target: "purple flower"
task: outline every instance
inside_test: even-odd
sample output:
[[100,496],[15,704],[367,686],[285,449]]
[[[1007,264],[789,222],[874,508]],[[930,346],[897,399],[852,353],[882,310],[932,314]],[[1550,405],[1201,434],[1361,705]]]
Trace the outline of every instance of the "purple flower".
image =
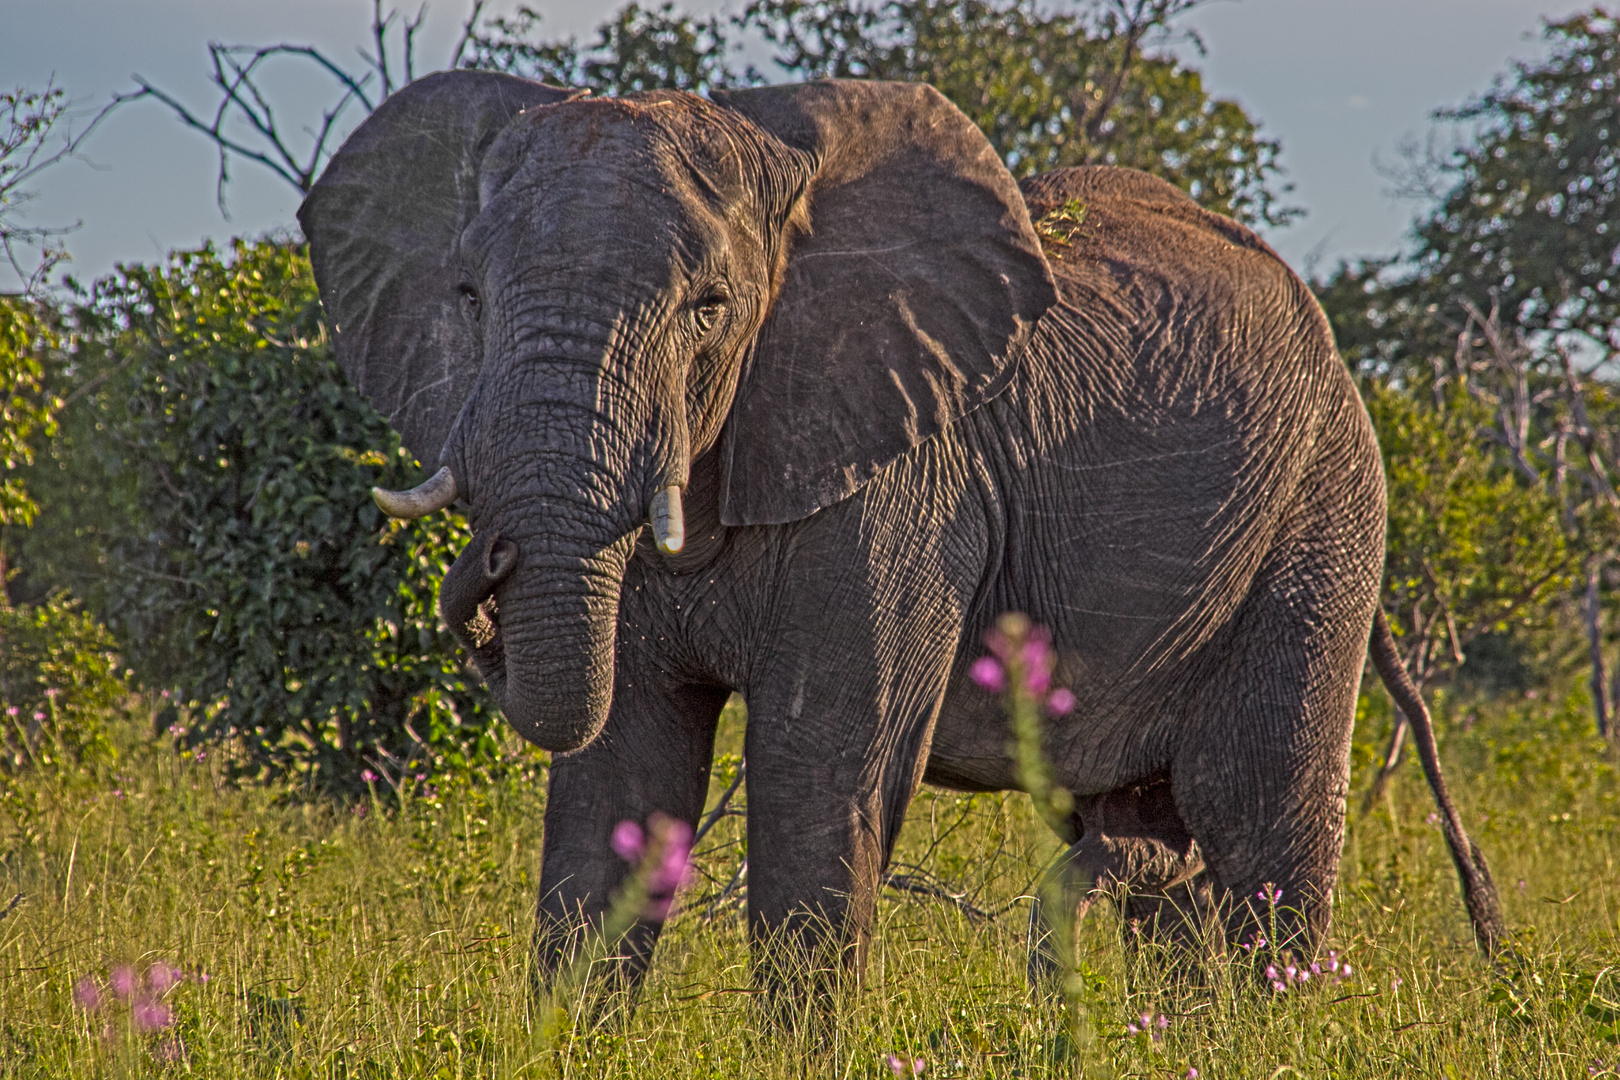
[[610,842],[613,850],[625,862],[638,862],[644,850],[644,837],[642,828],[637,822],[630,820],[622,820],[613,829]]
[[13,705],[8,707],[5,714],[9,717],[14,717],[18,716],[20,711],[18,706]]
[[154,1031],[169,1027],[173,1022],[173,1014],[169,1006],[157,1001],[144,1000],[136,1003],[132,1009],[132,1019],[137,1031]]
[[1006,689],[1006,673],[1000,662],[994,656],[984,656],[975,661],[970,668],[969,675],[974,682],[986,691],[998,693]]
[[1271,985],[1274,990],[1279,993],[1286,991],[1286,984],[1280,981],[1273,981]]
[[1139,1034],[1141,1029],[1133,1022],[1126,1024],[1126,1031],[1131,1035],[1135,1035]]
[[1199,1073],[1195,1067],[1189,1067],[1185,1075],[1185,1080],[1197,1080]]
[[46,697],[54,701],[56,697],[60,694],[60,690],[54,687],[50,687],[45,690]]
[[1426,823],[1430,825],[1435,825],[1439,823],[1440,819],[1437,812],[1430,812],[1426,819]]
[[922,1076],[927,1065],[923,1058],[904,1058],[891,1053],[885,1059],[887,1065],[895,1076]]
[[165,994],[174,986],[184,979],[184,974],[182,970],[163,961],[159,961],[148,968],[146,975],[147,983],[155,993],[161,996]]
[[46,718],[45,713],[36,710],[33,714],[33,719],[36,721],[43,722]]
[[1050,689],[1055,657],[1047,635],[1039,628],[1035,628],[1021,650],[1021,658],[1024,670],[1024,683],[1028,692],[1037,697],[1042,696]]
[[204,761],[207,755],[206,750],[200,749],[195,752],[195,759],[198,763]]
[[1349,978],[1352,974],[1352,966],[1348,963],[1344,963],[1340,969],[1340,973],[1343,978]]
[[692,835],[692,829],[685,821],[666,819],[662,824],[659,837],[661,848],[660,858],[649,882],[649,891],[655,894],[671,893],[682,884],[688,872]]
[[1169,1018],[1166,1016],[1161,1014],[1157,1019],[1156,1023],[1161,1030],[1165,1029],[1169,1026],[1170,1022]]
[[1076,704],[1076,697],[1070,689],[1060,687],[1051,693],[1047,701],[1047,711],[1054,716],[1061,716],[1066,715],[1073,710]]
[[85,975],[75,982],[72,994],[72,999],[77,1006],[88,1012],[98,1011],[102,1004],[102,993],[93,975]]
[[1266,883],[1256,894],[1258,899],[1265,903],[1274,904],[1281,901],[1284,892],[1279,888],[1274,888],[1271,883]]
[[379,778],[378,774],[368,768],[361,772],[361,778],[365,783],[370,784],[376,782]]
[[113,968],[109,975],[109,984],[114,993],[121,999],[128,1000],[134,993],[137,986],[137,979],[135,969],[128,965],[120,965]]

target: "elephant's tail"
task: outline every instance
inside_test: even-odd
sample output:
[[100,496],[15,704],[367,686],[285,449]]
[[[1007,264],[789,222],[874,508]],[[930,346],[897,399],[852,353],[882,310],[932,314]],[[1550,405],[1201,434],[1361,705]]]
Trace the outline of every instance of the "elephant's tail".
[[1410,723],[1425,775],[1440,811],[1444,834],[1458,871],[1465,900],[1479,947],[1488,955],[1495,955],[1506,936],[1499,898],[1483,854],[1466,833],[1459,814],[1449,794],[1440,766],[1430,713],[1403,664],[1382,608],[1376,612],[1370,640],[1371,659],[1387,690]]

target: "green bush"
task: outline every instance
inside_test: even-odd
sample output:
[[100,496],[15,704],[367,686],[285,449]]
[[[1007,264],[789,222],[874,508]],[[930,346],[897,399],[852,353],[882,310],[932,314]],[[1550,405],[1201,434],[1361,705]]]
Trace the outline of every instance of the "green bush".
[[92,618],[76,610],[77,602],[59,595],[39,605],[12,607],[0,594],[0,713],[4,722],[0,732],[0,770],[13,772],[30,766],[60,770],[106,763],[114,756],[105,721],[108,714],[129,691],[110,633]]
[[43,512],[18,545],[30,588],[66,586],[104,620],[144,685],[174,690],[177,710],[159,724],[176,724],[186,743],[229,739],[240,748],[233,761],[240,774],[303,772],[314,786],[360,789],[359,774],[383,752],[427,766],[464,767],[495,757],[495,712],[436,617],[434,587],[469,536],[462,519],[447,513],[412,523],[387,521],[367,493],[373,483],[398,488],[418,483],[421,473],[386,422],[345,381],[332,357],[312,275],[301,247],[266,240],[235,243],[228,258],[211,248],[173,254],[165,265],[122,267],[65,313],[66,341],[44,357],[47,380],[64,400],[59,433],[42,451],[26,483]]
[[1463,663],[1472,644],[1484,636],[1532,633],[1551,625],[1557,604],[1570,586],[1579,562],[1565,540],[1557,499],[1544,488],[1523,482],[1503,455],[1482,436],[1494,420],[1489,408],[1456,385],[1439,392],[1367,380],[1362,393],[1379,437],[1388,488],[1388,543],[1384,603],[1420,684]]
[[[33,444],[36,434],[48,437],[55,432],[52,410],[59,403],[43,391],[43,368],[39,360],[40,353],[57,342],[50,311],[26,297],[0,296],[0,471],[0,530],[11,525],[27,525],[37,513],[37,507],[24,489],[21,479],[22,470],[34,461]],[[4,588],[4,544],[0,541],[0,589]]]

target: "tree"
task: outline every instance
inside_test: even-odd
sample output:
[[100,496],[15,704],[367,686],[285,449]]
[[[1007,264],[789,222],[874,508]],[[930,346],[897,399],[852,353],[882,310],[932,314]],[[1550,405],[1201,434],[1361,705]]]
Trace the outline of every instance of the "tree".
[[495,712],[436,616],[435,586],[471,535],[458,515],[441,514],[410,523],[385,519],[367,496],[373,483],[402,489],[422,476],[385,421],[342,378],[330,350],[308,259],[294,244],[237,242],[227,258],[210,248],[173,255],[165,266],[129,266],[100,282],[64,315],[64,342],[40,355],[48,388],[61,396],[60,434],[45,447],[27,480],[43,511],[21,540],[22,562],[34,590],[70,588],[107,624],[144,686],[169,690],[190,713],[187,742],[226,741],[242,774],[298,771],[317,787],[360,788],[360,772],[385,758],[460,766],[495,756]]
[[1026,175],[1064,166],[1107,164],[1139,168],[1178,184],[1205,206],[1250,223],[1283,224],[1300,214],[1279,204],[1279,143],[1259,136],[1258,125],[1234,102],[1210,98],[1199,75],[1167,52],[1149,54],[1149,45],[1167,43],[1176,18],[1197,6],[1201,0],[1110,0],[1081,7],[1075,15],[1052,12],[1032,0],[925,0],[868,6],[853,0],[753,0],[738,23],[758,30],[780,47],[776,62],[796,78],[848,77],[922,81],[935,85],[983,129],[1016,175]]
[[1032,0],[926,0],[869,4],[854,0],[756,0],[731,21],[682,15],[669,2],[652,11],[631,3],[598,29],[594,45],[538,39],[540,16],[526,7],[511,19],[496,19],[472,36],[462,65],[508,72],[607,94],[664,86],[699,92],[766,81],[757,69],[732,64],[744,34],[759,33],[779,48],[774,61],[787,81],[836,77],[926,81],[936,86],[984,130],[1015,174],[1024,175],[1068,165],[1111,164],[1141,168],[1181,185],[1202,204],[1250,223],[1284,224],[1299,213],[1280,204],[1279,144],[1259,135],[1258,126],[1236,103],[1210,98],[1198,74],[1166,52],[1150,55],[1147,47],[1168,42],[1174,20],[1201,0],[1098,0],[1077,14],[1051,14]]
[[1594,711],[1600,731],[1615,735],[1612,713],[1620,682],[1605,677],[1617,592],[1610,577],[1620,555],[1620,500],[1615,491],[1615,462],[1620,459],[1620,405],[1602,372],[1620,351],[1620,305],[1614,269],[1620,257],[1620,20],[1602,7],[1544,26],[1550,48],[1545,59],[1517,65],[1480,98],[1438,117],[1474,125],[1471,137],[1447,156],[1414,162],[1409,185],[1434,193],[1433,205],[1414,225],[1410,247],[1402,256],[1343,266],[1317,288],[1346,359],[1366,377],[1389,387],[1461,387],[1486,410],[1480,434],[1489,450],[1527,486],[1542,490],[1577,570],[1573,578],[1590,646]]
[[[347,117],[358,113],[363,119],[396,89],[416,79],[415,37],[423,15],[401,19],[397,10],[383,13],[382,0],[373,0],[372,50],[359,49],[363,67],[351,70],[313,46],[284,44],[266,46],[209,44],[210,78],[219,99],[211,117],[199,114],[143,77],[136,76],[138,91],[116,96],[110,108],[149,97],[166,105],[183,124],[207,136],[218,152],[218,201],[223,212],[232,156],[262,165],[304,194],[308,192],[347,129]],[[259,79],[271,64],[290,61],[312,69],[335,86],[339,96],[322,114],[318,125],[299,125],[302,138],[284,126]],[[474,0],[461,38],[450,59],[450,67],[458,66],[487,0]]]
[[[1203,205],[1251,223],[1285,224],[1301,212],[1282,205],[1280,149],[1235,102],[1210,97],[1199,74],[1169,53],[1174,21],[1205,0],[1092,0],[1075,15],[1044,11],[1035,0],[886,0],[756,0],[734,17],[685,15],[669,0],[652,9],[630,2],[598,27],[591,43],[540,37],[541,16],[529,6],[480,24],[483,0],[473,4],[450,66],[499,71],[610,95],[665,87],[697,92],[767,81],[758,69],[736,63],[746,36],[758,33],[777,46],[778,81],[833,77],[930,81],[976,121],[1018,176],[1069,165],[1110,164],[1140,168],[1179,184]],[[219,100],[211,116],[197,114],[147,80],[119,102],[149,97],[162,101],[188,126],[206,135],[218,148],[221,205],[232,158],[254,161],[306,193],[351,119],[369,112],[399,86],[415,77],[414,34],[417,24],[373,2],[372,45],[363,70],[350,70],[311,46],[210,46],[211,75]],[[259,80],[267,64],[302,62],[336,83],[339,96],[301,140],[291,137]]]

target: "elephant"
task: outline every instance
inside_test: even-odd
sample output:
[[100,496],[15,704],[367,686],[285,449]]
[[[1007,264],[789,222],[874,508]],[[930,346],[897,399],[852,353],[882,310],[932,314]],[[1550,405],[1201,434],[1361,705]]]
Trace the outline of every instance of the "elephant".
[[[841,79],[695,95],[658,90],[601,98],[495,73],[457,70],[421,78],[387,99],[336,152],[298,212],[341,368],[437,474],[414,492],[376,492],[385,511],[405,518],[463,505],[474,537],[442,580],[439,608],[518,734],[551,752],[535,938],[538,970],[552,977],[596,931],[628,869],[609,847],[615,824],[660,814],[695,825],[704,808],[718,716],[732,692],[746,699],[748,921],[758,977],[770,987],[793,981],[780,956],[831,979],[859,978],[882,876],[910,801],[923,783],[969,792],[1018,788],[1005,709],[968,676],[998,615],[1018,611],[1045,628],[1075,707],[1044,724],[1041,746],[1055,782],[1073,797],[1058,874],[1077,913],[1097,893],[1123,887],[1143,913],[1192,902],[1231,944],[1258,927],[1257,890],[1282,898],[1274,913],[1281,941],[1308,954],[1327,932],[1345,825],[1353,709],[1368,652],[1412,723],[1481,944],[1494,947],[1502,928],[1488,871],[1443,787],[1428,715],[1402,668],[1380,606],[1386,495],[1375,433],[1314,296],[1262,239],[1160,179],[1122,167],[1069,168],[1016,181],[981,131],[931,86]],[[662,923],[648,916],[610,947],[631,987],[644,976]]]

